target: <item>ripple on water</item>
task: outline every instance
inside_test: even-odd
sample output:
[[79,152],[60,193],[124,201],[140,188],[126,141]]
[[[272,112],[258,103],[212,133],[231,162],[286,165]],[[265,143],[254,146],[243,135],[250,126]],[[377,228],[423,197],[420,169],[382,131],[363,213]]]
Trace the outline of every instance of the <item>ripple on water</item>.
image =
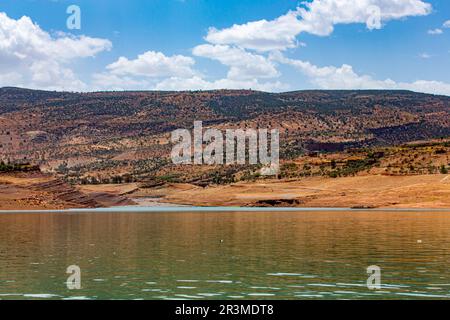
[[68,297],[61,299],[64,300],[91,300],[92,298],[84,296],[74,296],[72,297]]
[[[224,299],[252,299],[271,297],[306,299],[321,298],[335,299],[352,298],[394,298],[403,299],[450,298],[449,270],[447,266],[450,249],[450,221],[447,214],[409,213],[354,213],[350,212],[318,213],[305,211],[305,214],[277,213],[276,218],[271,212],[254,215],[225,213],[219,218],[209,213],[176,215],[161,213],[149,215],[126,213],[99,215],[84,214],[53,217],[49,215],[0,216],[0,284],[0,299],[110,299],[138,298],[167,299],[205,299],[217,296]],[[66,248],[71,248],[79,259],[87,262],[85,274],[95,275],[85,281],[90,285],[79,292],[60,293],[64,286],[60,271],[66,269]],[[381,290],[369,290],[366,286],[367,275],[365,270],[367,261],[379,264],[390,276],[383,278]],[[218,254],[217,247],[217,229],[224,233],[220,237],[233,246],[232,250],[225,246]],[[75,236],[64,242],[56,236],[62,228]],[[156,261],[159,267],[151,270],[139,268],[150,261]],[[109,259],[105,252],[119,252],[121,259]],[[140,250],[159,246],[162,240],[164,244],[164,255],[158,250]],[[136,235],[136,242],[120,241],[132,233]],[[189,249],[203,255],[187,255],[185,244],[189,244]],[[424,246],[407,245],[423,238]],[[92,233],[92,222],[97,226],[96,232]],[[204,231],[204,236],[198,238],[198,230]],[[178,232],[179,225],[189,226]],[[373,243],[382,243],[374,249]],[[433,246],[424,248],[427,243]]]
[[284,277],[293,277],[310,278],[315,278],[318,276],[312,275],[308,275],[297,273],[268,273],[267,275],[271,276]]
[[23,297],[30,298],[34,298],[49,299],[53,298],[60,297],[59,295],[51,294],[24,294]]
[[318,294],[298,294],[300,295],[295,295],[295,297],[304,298],[322,298],[325,296]]
[[184,298],[189,299],[199,299],[203,298],[202,296],[192,295],[179,294],[175,294],[176,297]]
[[208,297],[212,297],[221,296],[225,293],[198,293],[198,295]]
[[438,295],[423,293],[416,293],[398,292],[400,293],[395,293],[396,295],[405,296],[415,297],[430,298],[450,298],[450,295]]
[[312,284],[307,284],[307,286],[322,287],[338,287],[334,284],[328,284],[314,283],[310,283]]
[[393,284],[382,284],[381,287],[383,289],[402,289],[409,288],[411,287],[407,285]]
[[145,292],[168,292],[167,290],[161,289],[143,289],[140,291]]
[[234,282],[230,280],[208,280],[205,282],[209,283],[213,283],[228,284],[233,284]]
[[276,295],[272,293],[271,293],[248,293],[247,296],[256,297],[271,297]]
[[349,291],[339,290],[338,291],[334,291],[335,294],[358,294],[358,292],[353,291]]
[[367,287],[367,284],[357,283],[337,283],[337,286],[352,287]]

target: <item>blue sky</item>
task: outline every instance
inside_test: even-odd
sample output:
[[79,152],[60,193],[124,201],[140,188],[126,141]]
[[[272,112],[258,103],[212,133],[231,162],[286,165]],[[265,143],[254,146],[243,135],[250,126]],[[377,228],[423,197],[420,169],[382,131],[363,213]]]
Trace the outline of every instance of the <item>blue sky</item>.
[[[199,89],[240,88],[270,91],[284,91],[306,89],[404,89],[450,95],[450,0],[309,0],[307,4],[286,0],[229,0],[223,1],[207,0],[83,0],[3,0],[0,4],[0,86],[17,86],[55,90],[85,91],[102,90],[192,90]],[[69,16],[65,11],[69,5],[78,5],[81,11],[81,30],[69,30],[65,24]]]

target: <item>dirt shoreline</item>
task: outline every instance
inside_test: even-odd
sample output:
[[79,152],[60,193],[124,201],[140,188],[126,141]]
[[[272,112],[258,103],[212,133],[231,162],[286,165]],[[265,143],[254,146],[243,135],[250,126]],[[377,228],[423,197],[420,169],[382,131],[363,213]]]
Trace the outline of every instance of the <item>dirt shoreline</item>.
[[120,206],[145,206],[149,207],[168,206],[190,206],[207,207],[211,206],[230,207],[269,207],[328,208],[348,208],[363,209],[378,208],[445,209],[450,208],[450,175],[385,176],[381,175],[373,175],[339,178],[312,177],[299,180],[266,180],[236,184],[203,187],[187,184],[171,184],[150,188],[143,188],[138,183],[109,185],[94,185],[72,186],[52,176],[40,173],[0,174],[0,210],[54,210],[115,207]]
[[369,175],[334,179],[319,177],[290,181],[284,180],[272,180],[249,183],[239,183],[222,186],[212,186],[204,188],[191,185],[169,185],[149,190],[141,189],[133,194],[140,196],[160,196],[164,202],[186,205],[199,206],[230,206],[253,207],[275,207],[340,208],[416,208],[445,209],[450,208],[450,176],[441,175],[399,176]]
[[34,172],[24,172],[4,173],[0,174],[0,210],[55,210],[72,209],[95,208],[131,205],[137,204],[129,198],[119,194],[99,191],[95,192],[86,192],[59,179],[51,175],[36,171]]

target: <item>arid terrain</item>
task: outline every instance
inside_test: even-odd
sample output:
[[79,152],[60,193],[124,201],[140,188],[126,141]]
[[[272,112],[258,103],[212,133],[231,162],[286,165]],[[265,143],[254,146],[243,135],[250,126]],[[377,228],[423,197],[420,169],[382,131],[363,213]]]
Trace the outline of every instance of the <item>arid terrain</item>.
[[[405,207],[450,208],[450,182],[448,176],[450,165],[450,97],[423,94],[406,91],[302,91],[276,94],[242,90],[183,92],[109,92],[87,93],[51,92],[14,88],[0,88],[0,210],[81,208],[141,204],[156,205],[160,203],[189,205],[335,207]],[[194,121],[202,120],[205,128],[280,129],[280,173],[273,177],[260,176],[260,165],[201,166],[172,164],[170,157],[172,131],[179,128],[192,129]],[[32,165],[34,170],[12,167],[14,163]]]
[[337,178],[313,177],[296,180],[268,180],[257,182],[242,182],[225,185],[213,185],[206,188],[190,184],[165,184],[159,187],[143,188],[138,184],[134,183],[127,184],[80,186],[74,188],[59,180],[55,180],[42,174],[26,174],[0,175],[0,210],[20,210],[86,208],[138,205],[150,206],[163,205],[220,206],[260,207],[312,207],[379,208],[450,208],[450,175],[431,175],[397,176],[371,175]]
[[135,195],[149,195],[162,196],[164,202],[179,204],[201,206],[235,206],[268,207],[317,207],[330,208],[334,207],[353,208],[450,208],[450,176],[426,175],[428,176],[389,177],[385,176],[374,176],[350,177],[337,179],[321,178],[308,178],[298,181],[284,181],[272,180],[256,183],[240,183],[223,186],[213,186],[205,189],[191,185],[171,185],[148,192],[141,191]]
[[62,180],[48,174],[44,174],[38,171],[31,171],[29,172],[18,172],[0,173],[0,210],[57,210],[75,208],[93,208],[132,205],[136,204],[131,199],[109,192],[81,192],[75,187]]

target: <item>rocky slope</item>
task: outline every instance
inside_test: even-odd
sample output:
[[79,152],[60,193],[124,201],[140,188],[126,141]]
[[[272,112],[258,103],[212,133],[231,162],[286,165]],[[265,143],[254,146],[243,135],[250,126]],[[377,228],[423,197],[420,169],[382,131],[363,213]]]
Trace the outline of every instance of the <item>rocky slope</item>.
[[[195,120],[202,120],[205,127],[212,126],[220,129],[231,128],[280,128],[281,158],[289,160],[314,152],[334,152],[356,148],[380,146],[393,146],[417,140],[426,140],[450,136],[450,97],[423,94],[406,91],[303,91],[283,93],[270,93],[240,90],[234,91],[229,90],[188,92],[113,92],[79,93],[37,91],[17,88],[0,88],[0,116],[11,126],[10,131],[23,138],[22,145],[24,155],[45,170],[59,174],[66,181],[88,184],[97,183],[144,182],[154,183],[155,177],[162,181],[196,182],[229,181],[228,176],[250,169],[246,167],[236,167],[225,170],[214,168],[180,168],[172,166],[169,156],[172,147],[169,142],[170,132],[178,128],[191,129]],[[0,156],[7,157],[7,150],[2,150]]]
[[47,210],[58,209],[81,208],[92,208],[128,205],[134,205],[133,201],[123,196],[100,192],[94,194],[84,193],[60,179],[37,171],[32,172],[16,172],[0,173],[0,210]]

